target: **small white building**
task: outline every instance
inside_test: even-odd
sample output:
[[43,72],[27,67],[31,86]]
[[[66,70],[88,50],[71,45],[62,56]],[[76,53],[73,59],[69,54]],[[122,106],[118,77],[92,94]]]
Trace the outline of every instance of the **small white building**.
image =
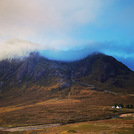
[[115,107],[118,109],[122,109],[122,106],[119,105]]

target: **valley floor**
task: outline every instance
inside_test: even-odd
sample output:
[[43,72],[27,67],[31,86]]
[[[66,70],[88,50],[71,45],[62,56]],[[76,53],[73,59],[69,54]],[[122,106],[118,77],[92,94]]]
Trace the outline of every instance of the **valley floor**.
[[[92,90],[90,87],[76,86],[71,89],[71,94],[67,94],[66,97],[60,95],[58,98],[54,97],[49,99],[43,98],[36,98],[36,100],[22,101],[24,98],[24,96],[18,98],[10,99],[10,101],[6,100],[1,100],[0,105],[0,126],[2,130],[2,127],[10,128],[21,127],[35,126],[35,128],[31,128],[26,131],[24,130],[20,132],[18,128],[15,132],[0,131],[0,134],[57,134],[67,134],[71,133],[94,134],[134,134],[134,117],[121,117],[114,119],[118,115],[126,113],[134,113],[134,108],[132,109],[122,108],[124,109],[114,109],[111,107],[115,104],[134,104],[134,97],[129,95],[112,94],[110,93]],[[48,128],[50,127],[38,126],[43,124],[68,124],[64,125],[55,127]],[[19,104],[18,101],[16,101],[19,100]]]
[[22,130],[20,127],[12,128],[8,129],[10,128],[5,129],[5,131],[0,131],[0,134],[68,134],[73,133],[80,134],[133,134],[134,132],[134,114],[123,114],[118,117],[113,119],[100,120],[96,121],[92,121],[77,123],[70,124],[58,126],[59,124],[52,125],[52,124],[48,126],[32,126],[22,127]]

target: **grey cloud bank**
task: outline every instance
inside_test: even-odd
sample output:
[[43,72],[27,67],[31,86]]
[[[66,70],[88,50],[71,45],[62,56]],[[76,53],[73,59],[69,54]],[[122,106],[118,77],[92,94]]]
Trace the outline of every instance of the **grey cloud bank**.
[[39,35],[43,32],[45,34],[47,34],[52,32],[56,32],[57,33],[62,31],[66,32],[72,28],[72,26],[84,24],[92,22],[95,20],[102,6],[101,0],[71,0],[65,1],[67,0],[14,0],[0,0],[0,29],[0,37],[16,38],[20,38],[27,39],[34,36],[35,37]]
[[[134,56],[134,46],[133,48],[134,41],[133,37],[134,33],[134,14],[133,16],[134,8],[134,0],[69,0],[0,0],[0,60],[6,58],[23,57],[28,56],[30,52],[35,51],[39,51],[43,55],[51,59],[58,60],[66,60],[70,61],[80,59],[94,52],[99,51],[109,55],[111,55],[118,59],[134,70],[134,66],[133,62]],[[18,38],[16,39],[10,39],[12,38]]]
[[[132,62],[134,59],[134,48],[130,48],[133,44],[133,42],[129,44],[125,45],[124,44],[122,48],[122,44],[113,41],[109,42],[92,42],[80,44],[80,43],[73,45],[70,48],[62,47],[60,45],[64,43],[62,42],[60,43],[58,48],[49,47],[46,45],[42,45],[38,44],[23,40],[17,39],[11,39],[7,41],[0,44],[1,47],[0,52],[0,60],[6,59],[19,58],[27,57],[32,52],[38,51],[41,55],[45,57],[53,60],[68,61],[72,61],[82,59],[91,54],[95,52],[101,52],[111,56],[114,56],[117,60],[121,61],[134,71],[134,66],[132,63]],[[57,46],[57,42],[53,42],[50,43],[49,41],[50,45],[49,43],[50,47],[52,43],[53,45],[56,43],[56,47]],[[65,45],[68,46],[68,44]]]
[[11,39],[7,41],[0,44],[0,60],[7,59],[18,58],[22,58],[28,56],[29,56],[30,53],[34,51],[38,51],[38,50],[43,48],[44,50],[45,48],[46,47],[39,45],[37,45],[37,44],[22,40],[18,39]]

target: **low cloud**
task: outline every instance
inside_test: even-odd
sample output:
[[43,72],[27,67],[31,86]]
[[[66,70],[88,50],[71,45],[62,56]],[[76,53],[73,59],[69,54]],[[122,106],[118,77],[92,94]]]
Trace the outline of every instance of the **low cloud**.
[[[56,54],[61,53],[62,53],[63,57],[62,58],[69,61],[70,60],[83,58],[89,54],[96,52],[102,52],[106,54],[111,55],[115,57],[121,57],[125,59],[134,57],[134,48],[130,46],[133,46],[134,42],[126,43],[127,44],[122,44],[122,42],[113,41],[97,42],[91,41],[85,42],[81,42],[73,40],[55,40],[49,41],[44,43],[46,44],[38,44],[24,40],[17,39],[13,38],[0,44],[1,49],[0,50],[0,59],[11,58],[16,57],[14,56],[20,57],[24,57],[30,55],[28,54],[34,51],[38,51],[42,53],[44,55],[48,55],[49,58],[49,56],[47,53],[47,51],[52,52],[53,57],[57,57]],[[70,53],[72,56],[73,54],[76,56],[72,57],[70,55],[70,58],[66,56],[67,55],[63,53]],[[56,60],[60,60],[61,55],[60,57]],[[75,54],[76,53],[78,54]]]
[[[64,40],[54,40],[56,41],[46,42],[47,43],[42,45],[38,44],[23,40],[17,39],[11,39],[7,41],[0,44],[1,47],[0,52],[0,60],[7,59],[17,58],[21,58],[29,56],[30,53],[33,52],[37,51],[38,52],[43,56],[50,59],[54,60],[71,61],[78,60],[83,58],[95,52],[101,52],[114,57],[118,60],[121,61],[129,67],[134,70],[134,66],[133,66],[132,62],[134,59],[134,48],[130,46],[133,46],[134,42],[131,42],[127,44],[123,44],[119,42],[115,41],[98,42],[90,41],[88,43],[86,42],[81,42],[70,40],[68,40],[64,42]],[[51,47],[51,46],[55,46],[56,47]],[[49,43],[49,47],[48,44],[48,43]],[[58,45],[59,47],[56,46]]]
[[18,58],[22,58],[28,56],[31,52],[38,51],[41,49],[44,49],[45,51],[45,47],[44,46],[33,43],[27,41],[16,39],[11,39],[7,41],[0,44],[0,60],[7,59]]

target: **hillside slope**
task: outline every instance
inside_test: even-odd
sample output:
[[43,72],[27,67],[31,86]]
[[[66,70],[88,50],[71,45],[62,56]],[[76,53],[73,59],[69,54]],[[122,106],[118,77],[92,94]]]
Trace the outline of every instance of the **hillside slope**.
[[76,84],[79,84],[79,86],[87,86],[93,89],[104,91],[108,90],[113,92],[122,93],[134,93],[134,72],[127,67],[123,64],[112,57],[100,53],[98,54],[94,54],[90,55],[84,59],[79,61],[71,62],[65,62],[55,61],[49,60],[43,57],[36,53],[31,53],[29,57],[21,60],[16,59],[10,60],[4,60],[0,62],[0,101],[9,100],[13,100],[18,98],[18,103],[24,101],[33,101],[39,99],[45,98],[45,99],[57,97],[66,97],[70,94],[72,94],[71,88]]
[[68,65],[72,66],[74,79],[80,81],[84,83],[89,83],[87,84],[93,85],[98,89],[106,90],[110,90],[115,92],[126,93],[134,93],[134,87],[133,89],[134,83],[133,85],[134,77],[134,72],[132,71],[126,66],[112,57],[104,54],[92,54],[94,55],[90,55],[86,58],[80,61],[74,62]]

